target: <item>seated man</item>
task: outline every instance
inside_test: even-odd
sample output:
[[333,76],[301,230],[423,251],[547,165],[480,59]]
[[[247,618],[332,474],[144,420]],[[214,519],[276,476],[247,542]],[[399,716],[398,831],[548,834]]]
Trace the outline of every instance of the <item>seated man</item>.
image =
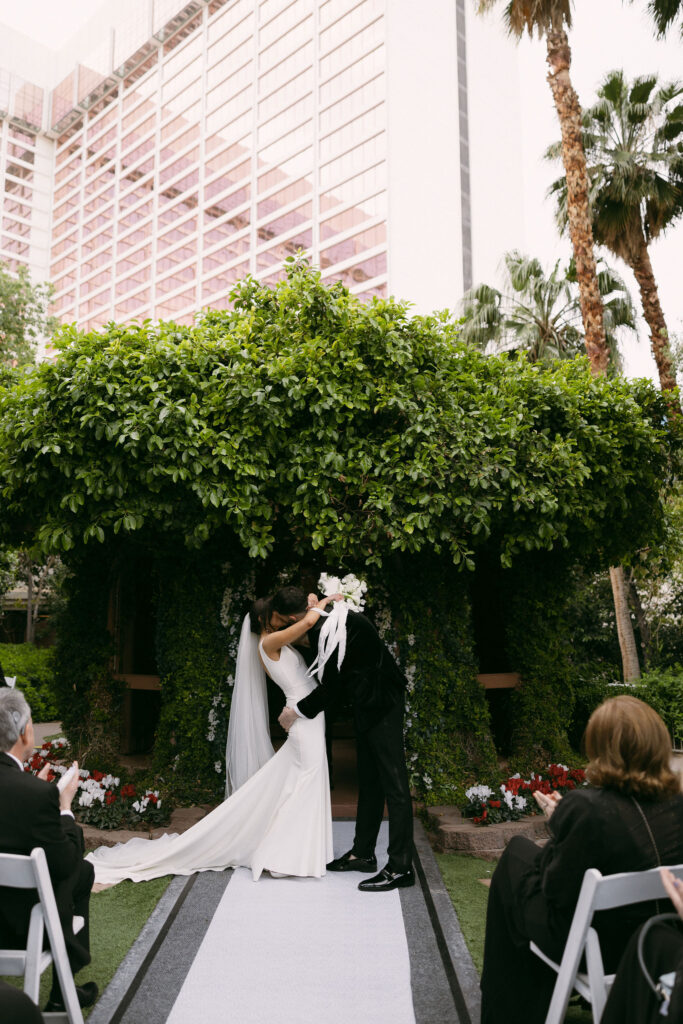
[[[23,770],[23,762],[34,751],[34,733],[29,706],[20,690],[4,688],[0,690],[0,852],[28,855],[35,846],[44,848],[71,967],[74,974],[90,962],[89,937],[89,900],[95,872],[91,864],[83,859],[84,848],[82,830],[76,824],[70,808],[79,783],[77,774],[60,794],[57,786],[46,781],[47,768],[37,777]],[[0,948],[22,948],[27,937],[30,913],[37,896],[31,891],[2,888],[0,892]],[[65,1008],[56,972],[53,966],[53,984],[46,1011],[57,1012]],[[97,997],[97,986],[91,982],[76,989],[81,1006],[91,1006]],[[74,914],[83,917],[86,925],[76,936],[73,932],[72,921]]]

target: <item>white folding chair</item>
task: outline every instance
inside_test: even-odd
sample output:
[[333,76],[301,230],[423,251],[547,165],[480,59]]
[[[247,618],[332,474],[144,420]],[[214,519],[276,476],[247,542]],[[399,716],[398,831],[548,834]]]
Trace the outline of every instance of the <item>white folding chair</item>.
[[14,677],[4,677],[4,681],[7,686],[11,688],[15,687],[16,680],[16,676]]
[[[595,1024],[599,1024],[614,976],[605,974],[599,938],[591,922],[596,912],[668,897],[662,884],[659,867],[647,871],[623,873],[604,876],[596,869],[588,869],[585,874],[560,965],[552,960],[534,943],[530,942],[530,949],[558,974],[545,1024],[562,1024],[571,994],[574,989],[590,1003]],[[683,879],[683,864],[669,868],[676,877]],[[586,973],[578,971],[584,951],[586,959]]]
[[[53,962],[64,999],[65,1013],[45,1014],[45,1019],[52,1021],[67,1021],[71,1024],[84,1024],[68,957],[44,850],[35,847],[29,856],[0,853],[0,886],[18,889],[36,889],[39,899],[31,911],[28,935],[25,949],[0,949],[0,975],[23,976],[23,990],[34,1003],[38,1004],[41,975]],[[84,927],[83,917],[73,917],[74,934]],[[44,930],[48,935],[50,950],[43,950]]]

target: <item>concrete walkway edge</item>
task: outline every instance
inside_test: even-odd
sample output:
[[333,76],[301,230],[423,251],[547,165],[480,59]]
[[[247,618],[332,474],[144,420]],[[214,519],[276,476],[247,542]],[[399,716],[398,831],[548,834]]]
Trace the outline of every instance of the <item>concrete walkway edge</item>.
[[462,1024],[480,1024],[481,1000],[478,974],[467,946],[454,908],[424,828],[420,821],[415,819],[414,840],[417,853],[416,867],[439,946],[446,973],[449,978],[455,1001]]

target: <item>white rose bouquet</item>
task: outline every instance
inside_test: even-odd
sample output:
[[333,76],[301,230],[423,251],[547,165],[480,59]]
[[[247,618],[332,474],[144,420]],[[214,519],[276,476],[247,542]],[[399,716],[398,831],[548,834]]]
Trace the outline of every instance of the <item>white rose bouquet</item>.
[[318,581],[318,587],[324,596],[341,593],[346,604],[353,610],[362,612],[366,599],[367,585],[365,581],[359,579],[353,574],[348,574],[342,578],[322,573]]

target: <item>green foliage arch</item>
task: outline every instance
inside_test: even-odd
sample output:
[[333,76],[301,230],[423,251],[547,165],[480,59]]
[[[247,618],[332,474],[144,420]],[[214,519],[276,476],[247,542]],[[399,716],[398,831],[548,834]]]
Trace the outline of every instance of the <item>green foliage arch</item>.
[[[326,289],[317,274],[292,264],[287,280],[271,290],[248,278],[233,291],[231,310],[206,312],[193,328],[172,323],[116,325],[86,335],[64,327],[54,362],[2,375],[0,382],[0,484],[3,538],[55,551],[99,587],[94,604],[75,583],[72,610],[81,607],[86,628],[72,618],[61,645],[95,636],[99,666],[105,662],[102,614],[108,576],[129,543],[147,546],[166,585],[159,591],[158,661],[162,671],[162,715],[158,735],[158,765],[180,755],[185,791],[212,770],[217,747],[204,742],[206,717],[217,694],[228,704],[229,643],[219,632],[218,566],[231,561],[234,586],[252,569],[264,590],[285,566],[350,570],[374,579],[397,629],[418,638],[403,663],[416,666],[415,778],[431,777],[433,799],[441,798],[494,756],[484,695],[476,682],[476,659],[469,629],[468,573],[483,551],[513,574],[534,551],[567,563],[609,565],[639,547],[659,544],[664,529],[660,493],[673,469],[679,442],[661,396],[649,382],[592,377],[582,358],[547,367],[504,357],[487,357],[458,341],[458,326],[446,315],[410,316],[405,305],[391,300],[362,304],[338,284]],[[563,745],[565,721],[535,725],[532,746]],[[91,712],[115,715],[121,693],[100,679],[101,702]],[[556,716],[562,674],[546,684],[544,706]],[[78,673],[84,688],[88,654],[81,648]],[[190,663],[189,649],[198,651],[201,671]],[[66,709],[77,733],[84,721]],[[408,581],[421,578],[420,597]],[[214,771],[216,793],[224,782]]]

